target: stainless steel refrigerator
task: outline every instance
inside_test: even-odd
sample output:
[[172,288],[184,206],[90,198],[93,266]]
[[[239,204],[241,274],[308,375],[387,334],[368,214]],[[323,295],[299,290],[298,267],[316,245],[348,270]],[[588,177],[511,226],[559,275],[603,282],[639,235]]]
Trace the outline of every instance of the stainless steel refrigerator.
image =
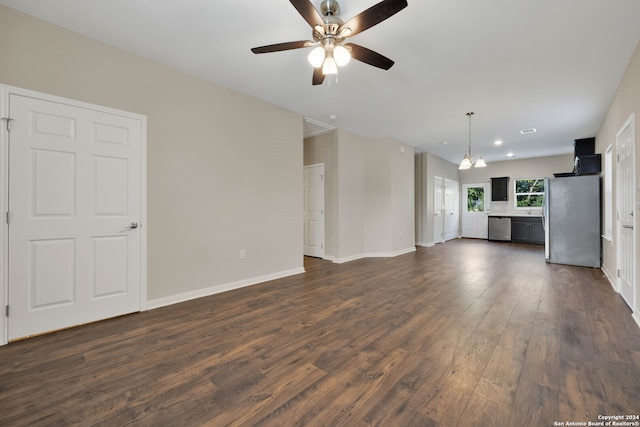
[[545,178],[545,193],[543,213],[543,223],[545,227],[545,256],[546,262],[591,267],[601,267],[600,177],[595,175],[589,176],[577,176],[557,178]]

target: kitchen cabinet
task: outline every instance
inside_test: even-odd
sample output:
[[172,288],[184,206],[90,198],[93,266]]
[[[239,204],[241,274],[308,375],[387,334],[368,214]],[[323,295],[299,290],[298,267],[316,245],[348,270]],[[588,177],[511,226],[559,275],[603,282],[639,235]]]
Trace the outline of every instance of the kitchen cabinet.
[[512,217],[511,222],[511,241],[513,242],[537,244],[545,244],[545,234],[542,222],[542,218],[538,217]]
[[491,178],[491,201],[508,201],[508,192],[509,194],[508,187],[509,177],[500,177],[496,178]]

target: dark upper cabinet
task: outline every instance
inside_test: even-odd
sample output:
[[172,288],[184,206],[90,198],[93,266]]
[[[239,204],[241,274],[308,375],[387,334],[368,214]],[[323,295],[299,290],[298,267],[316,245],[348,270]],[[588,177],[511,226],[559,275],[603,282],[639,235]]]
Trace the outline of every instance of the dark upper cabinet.
[[599,174],[601,171],[601,155],[595,153],[595,138],[590,138],[576,139],[574,143],[574,174],[579,176],[584,175]]
[[500,177],[496,178],[491,178],[491,201],[508,201],[508,193],[509,193],[508,189],[509,177]]
[[592,138],[588,138],[578,139],[574,140],[574,157],[579,157],[591,155],[595,155],[595,137],[590,137]]

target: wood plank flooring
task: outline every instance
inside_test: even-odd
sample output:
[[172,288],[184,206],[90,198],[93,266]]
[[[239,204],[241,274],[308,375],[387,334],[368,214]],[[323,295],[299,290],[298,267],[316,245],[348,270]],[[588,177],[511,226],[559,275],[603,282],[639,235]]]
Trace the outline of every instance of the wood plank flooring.
[[565,422],[597,422],[599,415],[640,414],[640,329],[632,320],[630,311],[598,269],[545,264],[543,247],[463,239],[448,242],[391,259],[365,259],[339,265],[312,258],[304,260],[307,273],[226,293],[25,340],[0,347],[0,426],[134,425],[151,426],[552,426]]

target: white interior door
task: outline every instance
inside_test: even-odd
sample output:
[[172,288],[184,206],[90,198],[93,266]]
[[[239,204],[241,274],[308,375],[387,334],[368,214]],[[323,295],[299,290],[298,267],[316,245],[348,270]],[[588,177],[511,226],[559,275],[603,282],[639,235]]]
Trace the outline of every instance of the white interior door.
[[325,232],[324,209],[324,164],[304,166],[304,256],[324,257],[325,253]]
[[450,240],[459,237],[460,219],[460,207],[459,182],[445,179],[444,184],[444,240]]
[[617,252],[618,274],[618,288],[620,293],[630,307],[635,308],[635,253],[635,193],[635,176],[634,157],[635,133],[634,116],[632,115],[617,135],[617,182],[618,232],[618,248]]
[[434,243],[439,243],[444,242],[444,194],[444,181],[442,177],[435,176],[434,179]]
[[144,117],[120,114],[113,111],[44,95],[40,98],[11,93],[9,97],[9,112],[13,120],[9,140],[9,245],[8,298],[9,304],[8,339],[14,339],[142,310],[142,252],[143,240],[141,230],[143,215],[142,145],[146,126]]
[[471,238],[488,239],[488,217],[490,205],[490,185],[487,183],[481,184],[462,184],[462,213],[461,224],[462,222],[461,233],[462,237]]

